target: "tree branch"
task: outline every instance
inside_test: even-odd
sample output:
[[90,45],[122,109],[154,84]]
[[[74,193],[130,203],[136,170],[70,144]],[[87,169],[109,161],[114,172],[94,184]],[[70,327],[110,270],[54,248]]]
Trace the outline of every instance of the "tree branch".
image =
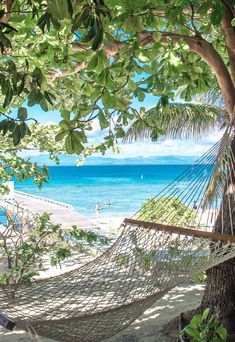
[[[229,71],[224,62],[222,58],[214,48],[211,44],[202,38],[197,36],[187,36],[173,33],[169,32],[161,32],[162,36],[160,40],[161,43],[167,43],[169,37],[175,45],[181,38],[189,45],[189,50],[197,54],[209,65],[216,77],[223,96],[226,108],[229,114],[230,118],[232,118],[235,105],[235,88],[231,77]],[[150,32],[143,32],[139,34],[140,45],[145,45],[153,42],[152,33]]]
[[197,40],[192,39],[188,38],[185,39],[188,45],[190,50],[196,53],[209,65],[216,77],[224,99],[226,109],[231,119],[232,118],[235,105],[235,88],[231,77],[229,71],[224,62],[222,58],[210,43],[205,40],[201,38],[197,37]]
[[223,30],[226,43],[230,62],[232,77],[235,86],[235,27],[231,26],[231,22],[234,17],[234,9],[233,9],[231,4],[230,3],[229,5],[230,1],[222,1],[225,9],[224,16],[221,23],[222,30]]
[[4,14],[0,20],[0,22],[5,23],[7,24],[9,19],[11,10],[14,2],[14,0],[7,0],[6,6],[6,10]]
[[[228,70],[222,58],[210,43],[202,38],[198,36],[188,36],[170,32],[160,32],[162,36],[161,35],[160,43],[167,43],[171,39],[174,44],[178,42],[182,38],[188,45],[190,51],[194,52],[202,58],[210,67],[212,71],[215,75],[222,93],[227,111],[232,118],[235,105],[235,88],[232,79]],[[117,54],[125,44],[126,42],[114,41],[112,42],[103,44],[102,48],[107,53],[107,57],[111,57]],[[51,76],[50,81],[53,82],[56,78],[60,77],[64,77],[78,72],[82,70],[86,67],[87,63],[83,62],[78,64],[73,70],[65,71],[58,72]],[[152,32],[146,31],[139,33],[137,38],[140,46],[145,46],[154,43],[153,34]],[[81,51],[85,49],[78,44],[74,43],[72,48],[76,51]]]
[[73,74],[77,73],[85,68],[87,64],[86,62],[83,62],[78,64],[73,68],[75,69],[67,70],[67,69],[62,71],[58,71],[53,74],[50,76],[49,77],[49,82],[50,84],[54,82],[57,78],[61,78],[73,75]]
[[[87,62],[81,62],[83,63],[78,63],[74,68],[74,69],[60,71],[56,72],[50,76],[49,77],[49,83],[53,83],[57,78],[61,78],[73,75],[73,74],[77,73],[82,70],[87,66]],[[107,57],[111,57],[117,54],[120,49],[125,45],[125,42],[115,41],[111,43],[106,43],[102,45],[102,47],[106,53]],[[77,52],[87,50],[83,47],[78,43],[73,43],[72,45],[72,49]]]

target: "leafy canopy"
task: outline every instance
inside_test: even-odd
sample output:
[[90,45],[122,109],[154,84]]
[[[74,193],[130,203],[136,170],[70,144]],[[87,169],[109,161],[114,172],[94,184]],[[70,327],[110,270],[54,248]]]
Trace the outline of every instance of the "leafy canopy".
[[[92,128],[91,124],[95,119],[99,121],[100,129],[104,131],[104,138],[93,150],[103,152],[114,144],[116,140],[123,137],[125,133],[124,129],[133,118],[138,117],[139,113],[132,102],[136,99],[141,102],[149,95],[160,96],[159,104],[165,107],[174,96],[176,89],[180,89],[178,97],[189,102],[195,94],[207,92],[215,78],[208,66],[201,57],[189,48],[187,37],[194,38],[199,36],[208,41],[222,57],[227,65],[228,59],[225,48],[225,41],[221,29],[221,23],[224,13],[224,6],[221,0],[206,1],[194,0],[190,2],[183,0],[166,1],[136,0],[83,0],[79,1],[67,0],[35,0],[3,1],[0,6],[0,111],[2,118],[0,129],[3,135],[9,135],[15,146],[32,133],[28,125],[34,105],[39,105],[43,111],[57,110],[61,113],[60,129],[53,132],[56,140],[62,143],[68,153],[82,154],[88,141],[87,134]],[[14,115],[17,108],[17,121]]]

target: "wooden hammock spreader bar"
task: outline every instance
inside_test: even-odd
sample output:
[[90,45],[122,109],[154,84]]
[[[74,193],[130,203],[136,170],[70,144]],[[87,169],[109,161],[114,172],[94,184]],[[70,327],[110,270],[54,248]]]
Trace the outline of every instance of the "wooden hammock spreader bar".
[[192,236],[214,240],[214,241],[231,242],[235,243],[235,236],[226,234],[222,234],[214,232],[210,232],[188,228],[166,225],[150,222],[125,218],[123,223],[133,226],[149,229],[149,228],[157,230],[161,230],[183,235]]

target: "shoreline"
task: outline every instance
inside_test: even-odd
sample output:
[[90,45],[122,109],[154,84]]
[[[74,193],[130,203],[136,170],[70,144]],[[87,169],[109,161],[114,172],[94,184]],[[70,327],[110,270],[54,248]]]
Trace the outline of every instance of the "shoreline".
[[10,210],[17,215],[19,209],[29,213],[30,214],[42,214],[45,212],[51,214],[51,221],[62,226],[71,226],[75,225],[79,228],[84,229],[92,228],[91,229],[99,228],[85,216],[80,214],[75,210],[73,206],[66,203],[52,200],[50,198],[28,194],[29,193],[15,191],[14,197],[3,199],[5,198],[0,199],[0,205],[3,210]]
[[[87,220],[88,226],[91,222],[97,229],[101,225],[102,227],[106,227],[111,224],[111,227],[118,228],[121,224],[125,218],[131,215],[126,215],[122,213],[118,215],[113,213],[104,212],[103,208],[98,212],[94,210],[94,215],[86,215],[82,214],[72,205],[65,202],[55,200],[45,196],[40,196],[31,194],[26,192],[15,190],[15,195],[13,201],[18,197],[20,199],[24,198],[24,197],[28,199],[37,200],[45,203],[45,205],[53,205],[70,210],[71,212],[76,214],[79,219],[80,216],[81,221]],[[26,210],[31,208],[26,208],[30,205],[27,203],[25,206],[23,203],[23,206]],[[39,212],[42,212],[42,208],[38,206]],[[87,229],[87,227],[83,227],[81,228]],[[45,211],[46,213],[46,207],[44,207]],[[37,211],[33,208],[35,213]],[[21,202],[23,201],[19,201],[19,203]]]

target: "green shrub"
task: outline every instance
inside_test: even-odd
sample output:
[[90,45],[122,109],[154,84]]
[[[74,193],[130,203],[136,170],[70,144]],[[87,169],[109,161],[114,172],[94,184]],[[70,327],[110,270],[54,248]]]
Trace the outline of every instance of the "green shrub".
[[108,243],[108,239],[89,231],[79,230],[76,226],[66,229],[57,224],[53,224],[50,220],[50,214],[45,213],[41,215],[36,215],[30,218],[17,213],[15,216],[8,214],[8,222],[5,230],[0,232],[0,265],[3,269],[0,275],[0,284],[13,284],[26,283],[32,281],[35,276],[39,275],[40,270],[42,269],[45,255],[49,258],[52,266],[60,265],[68,258],[82,251],[85,251],[95,244],[101,246]]
[[195,342],[226,342],[228,336],[227,331],[220,323],[215,316],[210,314],[209,308],[207,308],[202,314],[198,314],[193,317],[190,322],[180,333],[181,338],[186,335],[191,337],[190,341]]
[[193,224],[194,218],[195,220],[196,213],[195,209],[193,209],[184,204],[177,196],[166,196],[159,198],[150,198],[142,205],[140,213],[140,219],[150,221],[157,222],[165,224],[177,225],[186,226],[189,222]]

